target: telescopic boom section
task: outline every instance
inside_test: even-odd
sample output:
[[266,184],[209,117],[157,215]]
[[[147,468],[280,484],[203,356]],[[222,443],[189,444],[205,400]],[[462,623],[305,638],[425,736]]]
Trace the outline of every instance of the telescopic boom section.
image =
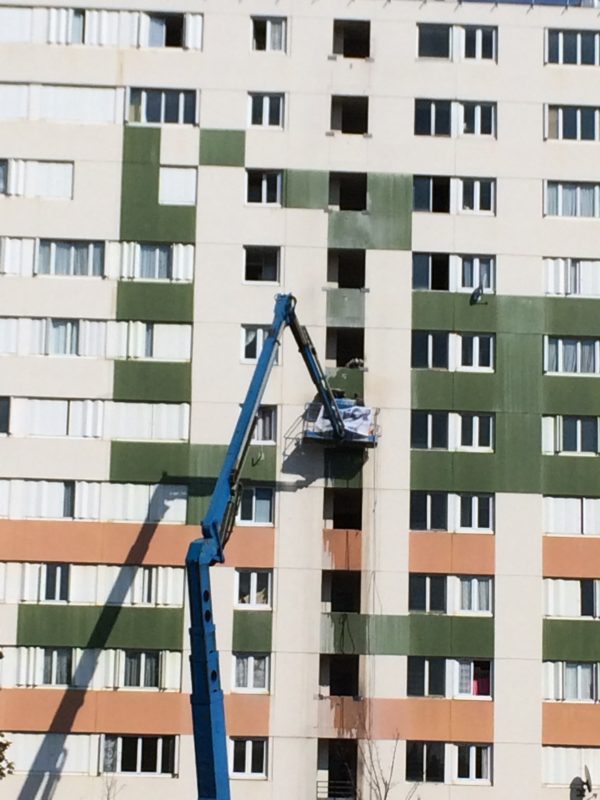
[[299,324],[295,311],[296,299],[290,294],[279,294],[276,298],[273,322],[263,345],[221,470],[218,476],[207,513],[202,523],[203,538],[191,542],[186,559],[191,622],[190,628],[192,693],[191,697],[198,794],[199,800],[230,800],[229,778],[223,694],[220,683],[218,655],[213,617],[209,569],[214,564],[224,562],[223,549],[234,525],[240,494],[240,475],[252,436],[257,414],[278,350],[283,329],[290,327],[333,429],[333,439],[341,441],[344,437],[343,421],[307,330]]

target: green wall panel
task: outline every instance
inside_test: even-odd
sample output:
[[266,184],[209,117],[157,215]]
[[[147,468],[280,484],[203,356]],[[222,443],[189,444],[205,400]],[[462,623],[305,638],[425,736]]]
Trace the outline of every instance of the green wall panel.
[[367,179],[368,211],[334,211],[329,214],[328,247],[349,247],[361,249],[376,249],[409,250],[411,246],[412,220],[412,176],[377,173],[369,173]]
[[183,610],[159,608],[128,608],[120,606],[81,606],[20,604],[18,611],[17,644],[21,646],[58,646],[88,648],[135,648],[181,650],[183,639]]
[[284,206],[291,208],[318,209],[327,209],[329,192],[329,172],[302,170],[286,170],[284,180]]
[[142,361],[132,360],[116,360],[114,364],[114,382],[113,399],[128,401],[181,402],[189,402],[191,398],[191,363]]
[[321,623],[321,648],[324,653],[393,655],[419,655],[494,658],[494,618],[456,617],[443,615],[413,614],[406,616],[353,614],[349,613],[322,614]]
[[171,284],[155,282],[119,281],[117,285],[117,304],[116,319],[121,320],[131,320],[186,323],[193,321],[193,284]]
[[232,651],[237,652],[250,652],[267,653],[271,651],[272,643],[272,611],[255,611],[235,610],[233,618]]
[[339,488],[362,488],[362,469],[368,457],[366,450],[360,448],[344,447],[332,447],[324,450],[324,473],[327,484],[332,487]]
[[352,397],[356,394],[360,397],[364,397],[364,372],[360,369],[340,368],[334,367],[332,368],[325,368],[326,375],[332,389],[343,391],[347,397]]
[[595,379],[567,376],[543,376],[543,333],[550,329],[563,334],[599,334],[600,324],[593,320],[594,302],[552,298],[488,296],[483,303],[470,306],[468,295],[443,292],[413,292],[413,329],[496,332],[496,368],[494,373],[451,372],[442,370],[412,370],[412,407],[426,410],[488,411],[496,413],[495,450],[493,454],[456,453],[439,451],[413,451],[411,459],[411,482],[414,489],[435,489],[451,491],[497,491],[600,496],[600,462],[583,457],[543,456],[541,450],[541,417],[543,413],[600,414],[600,396]]
[[332,289],[327,292],[327,303],[326,320],[328,326],[343,327],[364,327],[365,321],[365,292],[359,289]]
[[121,227],[120,238],[127,241],[171,242],[190,243],[195,242],[195,232],[196,210],[195,206],[173,206],[159,205],[158,198],[160,156],[160,128],[125,125],[124,132],[121,209]]
[[593,661],[600,661],[600,626],[597,621],[589,620],[547,620],[543,620],[543,660]]
[[200,164],[204,166],[224,166],[243,167],[245,162],[245,130],[224,130],[202,129],[200,133]]

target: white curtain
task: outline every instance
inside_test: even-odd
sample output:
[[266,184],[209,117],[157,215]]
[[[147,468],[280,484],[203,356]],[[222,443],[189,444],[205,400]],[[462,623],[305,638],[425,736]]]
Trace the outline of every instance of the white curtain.
[[582,510],[580,498],[555,497],[544,497],[544,529],[546,533],[557,534],[578,534],[582,532],[582,522],[581,518]]
[[17,353],[17,345],[18,339],[17,335],[18,327],[16,318],[0,318],[0,354],[8,355]]
[[203,14],[187,13],[185,16],[185,30],[184,34],[185,42],[185,48],[202,50],[203,26]]
[[554,216],[558,215],[559,211],[558,200],[558,184],[554,182],[548,182],[546,189],[546,214]]
[[578,188],[576,184],[560,184],[561,203],[560,216],[574,217],[578,215],[577,202]]
[[188,360],[191,355],[191,326],[187,325],[165,324],[161,324],[155,323],[154,328],[153,357],[159,360]]
[[31,41],[32,35],[32,8],[27,8],[5,7],[0,9],[0,43],[12,43],[27,42]]
[[562,340],[562,363],[563,367],[561,371],[564,372],[573,373],[577,372],[577,340],[573,339],[565,339]]
[[94,482],[85,482],[81,481],[76,483],[75,498],[75,519],[81,519],[96,520],[100,519],[100,506],[101,484]]
[[194,245],[174,244],[172,247],[172,278],[176,281],[189,281],[193,280],[194,268]]
[[69,423],[69,435],[76,437],[102,437],[103,433],[103,423],[104,401],[100,400],[70,400]]
[[[29,95],[29,86],[25,84],[12,84],[6,83],[0,85],[0,120],[24,120],[28,118]],[[2,40],[2,35],[0,31],[0,43]],[[1,24],[1,15],[0,17],[0,26]]]
[[9,516],[9,508],[10,486],[10,481],[6,479],[0,481],[0,516],[5,518]]

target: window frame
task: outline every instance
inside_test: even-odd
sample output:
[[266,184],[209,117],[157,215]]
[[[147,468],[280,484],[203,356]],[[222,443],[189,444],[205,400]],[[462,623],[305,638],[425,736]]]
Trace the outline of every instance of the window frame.
[[[266,128],[270,130],[283,130],[285,126],[285,92],[258,92],[252,91],[248,93],[248,127],[252,129],[257,129]],[[279,121],[275,123],[270,122],[271,116],[271,106],[274,99],[277,99],[279,103]],[[254,105],[259,99],[261,104],[260,113],[261,122],[254,122]]]
[[[488,785],[492,783],[492,744],[471,744],[457,743],[453,745],[456,752],[456,756],[453,760],[453,782],[460,784],[464,783],[469,784],[474,783]],[[469,777],[459,777],[460,759],[460,748],[468,748],[469,764]],[[486,769],[487,773],[485,776],[477,777],[477,755],[479,750],[486,751]]]
[[255,424],[253,430],[251,444],[276,444],[277,438],[277,427],[278,407],[274,404],[261,404],[257,411]]
[[[237,525],[245,527],[269,527],[274,525],[275,509],[275,492],[274,487],[253,485],[243,487],[235,523]],[[256,519],[257,513],[257,496],[257,491],[270,492],[270,521],[262,521]],[[252,495],[252,516],[249,518],[243,518],[242,513],[244,497],[247,493]]]
[[[69,647],[43,647],[43,658],[42,679],[40,685],[45,686],[53,686],[68,687],[72,685],[73,679],[73,650]],[[67,681],[63,682],[58,680],[59,674],[59,658],[64,658],[66,662],[65,666],[67,677]],[[48,656],[50,661],[50,673],[48,676],[47,667],[47,662]]]
[[[137,736],[108,734],[102,734],[102,743],[100,765],[100,774],[115,775],[137,775],[158,777],[163,776],[173,777],[178,774],[179,740],[178,735],[141,735]],[[172,743],[172,769],[164,771],[160,770],[149,771],[141,770],[143,751],[143,741],[156,739],[156,766],[162,766],[163,754],[163,749],[166,742]],[[123,754],[123,743],[125,739],[136,740],[136,770],[123,770],[122,766]],[[115,760],[117,768],[113,771],[106,769],[106,745],[109,740],[114,740],[116,745]]]
[[[128,87],[125,108],[125,125],[149,126],[198,125],[199,113],[199,94],[197,90],[191,89],[140,87]],[[154,91],[160,95],[160,120],[148,120],[147,116],[148,102],[148,94]],[[178,121],[166,121],[167,95],[174,95],[178,94]],[[186,112],[186,96],[193,97],[194,110],[192,122],[185,120]],[[139,106],[132,105],[135,93],[139,93]],[[134,118],[139,115],[139,119]]]
[[40,598],[43,603],[62,604],[68,604],[70,599],[71,565],[65,562],[44,562],[42,565],[40,587]]
[[[268,336],[270,331],[270,326],[266,325],[242,324],[241,329],[241,355],[240,353],[241,362],[247,364],[256,364],[260,357],[265,340]],[[246,334],[251,331],[256,331],[256,356],[250,356],[246,355],[248,344],[246,338]],[[276,346],[275,353],[275,357],[273,361],[274,366],[279,364],[279,352],[280,348]]]
[[[251,52],[287,53],[288,19],[284,16],[262,15],[251,15]],[[265,21],[265,47],[257,47],[257,42],[255,28],[255,24],[260,21]],[[273,35],[273,23],[281,23],[281,47],[273,47],[273,43],[275,39]]]
[[[242,282],[246,285],[279,285],[281,281],[281,263],[282,247],[275,245],[244,245],[243,274]],[[248,271],[253,265],[248,261],[255,257],[261,256],[262,263],[257,267],[263,274],[266,269],[270,269],[271,265],[265,267],[265,256],[274,255],[275,264],[274,264],[276,276],[274,280],[260,277],[256,278],[252,278],[248,277]]]
[[[471,616],[493,616],[493,577],[484,575],[458,575],[458,593],[457,614]],[[480,586],[486,586],[487,602],[487,608],[480,608]],[[468,582],[469,601],[469,607],[463,606],[463,587]]]
[[[547,28],[545,32],[545,65],[576,66],[598,66],[600,63],[599,31],[581,29],[557,28]],[[589,35],[593,36],[594,44],[594,58],[593,62],[585,61],[583,59],[582,35]],[[576,54],[575,61],[564,61],[565,49],[564,34],[576,36],[575,47]],[[557,56],[557,60],[551,60],[553,46],[551,40],[552,35],[557,34],[556,52]]]
[[[270,667],[271,653],[238,653],[234,652],[232,655],[232,690],[234,693],[255,694],[270,694]],[[244,687],[238,684],[238,670],[237,672],[238,659],[248,659],[248,666],[246,672],[248,679],[247,683]],[[265,659],[264,671],[265,677],[265,687],[255,686],[256,666],[256,659]]]
[[[283,172],[279,169],[260,169],[252,168],[246,170],[246,205],[254,207],[257,206],[277,208],[282,206],[283,194]],[[260,176],[260,200],[250,200],[250,184],[252,175],[255,177]],[[269,179],[275,175],[275,200],[268,200],[270,190],[269,185]]]
[[[104,240],[71,240],[49,239],[38,239],[35,244],[34,267],[34,276],[63,277],[105,277],[106,248]],[[60,247],[69,247],[69,256],[68,273],[56,272],[57,258],[57,252]],[[81,246],[87,246],[86,266],[88,270],[84,273],[76,272],[76,254]],[[41,270],[42,260],[42,250],[49,246],[48,271]],[[95,259],[97,250],[99,252],[100,272],[95,272]]]
[[[273,569],[249,569],[235,568],[234,593],[234,608],[252,611],[250,610],[268,610],[272,608],[273,586]],[[264,603],[257,602],[257,597],[258,591],[257,587],[259,574],[267,576],[266,599]],[[241,600],[241,593],[240,578],[241,574],[250,575],[250,583],[248,596],[249,601],[246,603]]]
[[[495,335],[492,333],[473,333],[462,331],[456,334],[457,339],[456,354],[456,371],[483,372],[491,373],[495,371]],[[463,361],[464,356],[463,347],[465,341],[467,337],[473,340],[472,347],[472,364],[464,364]],[[479,363],[482,356],[481,347],[481,343],[484,337],[489,339],[489,343],[490,365]]]
[[[496,179],[485,177],[462,177],[458,179],[459,192],[458,211],[462,214],[472,214],[490,216],[496,216]],[[489,208],[482,206],[482,191],[484,184],[489,186],[489,192],[490,204]],[[465,206],[465,190],[472,185],[472,192],[473,200],[472,207]]]
[[[498,56],[498,30],[497,26],[485,25],[469,25],[460,25],[462,42],[461,45],[461,58],[466,61],[489,61],[497,64]],[[484,55],[484,44],[483,40],[484,32],[491,32],[492,36],[492,56]],[[473,31],[475,34],[475,55],[467,55],[467,46],[468,34]]]

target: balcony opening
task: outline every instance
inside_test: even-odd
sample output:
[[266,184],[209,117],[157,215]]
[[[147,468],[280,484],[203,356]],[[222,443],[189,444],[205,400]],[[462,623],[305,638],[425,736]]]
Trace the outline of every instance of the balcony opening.
[[326,337],[326,359],[330,361],[334,361],[336,367],[359,368],[364,366],[364,328],[327,328]]
[[331,130],[349,134],[364,134],[368,133],[368,97],[348,96],[341,96],[332,96],[331,105]]
[[357,798],[357,776],[358,744],[356,740],[350,739],[320,739],[318,743],[318,755],[317,800],[348,800]]
[[343,210],[354,210],[361,211],[367,209],[367,173],[354,173],[330,172],[329,191],[329,205],[336,209]]
[[333,53],[348,58],[368,58],[370,55],[370,21],[348,20],[334,20],[333,33]]
[[322,604],[325,611],[333,613],[339,612],[354,613],[360,613],[361,579],[361,573],[357,571],[335,570],[336,571],[324,570],[322,574]]
[[319,682],[322,695],[334,697],[357,697],[359,693],[359,655],[320,655],[320,677]]
[[336,529],[362,530],[362,489],[327,488],[324,493],[324,518],[326,524]]
[[337,284],[338,288],[360,289],[365,287],[365,250],[342,249],[336,250],[331,248],[328,252],[328,267],[327,278],[328,282]]

